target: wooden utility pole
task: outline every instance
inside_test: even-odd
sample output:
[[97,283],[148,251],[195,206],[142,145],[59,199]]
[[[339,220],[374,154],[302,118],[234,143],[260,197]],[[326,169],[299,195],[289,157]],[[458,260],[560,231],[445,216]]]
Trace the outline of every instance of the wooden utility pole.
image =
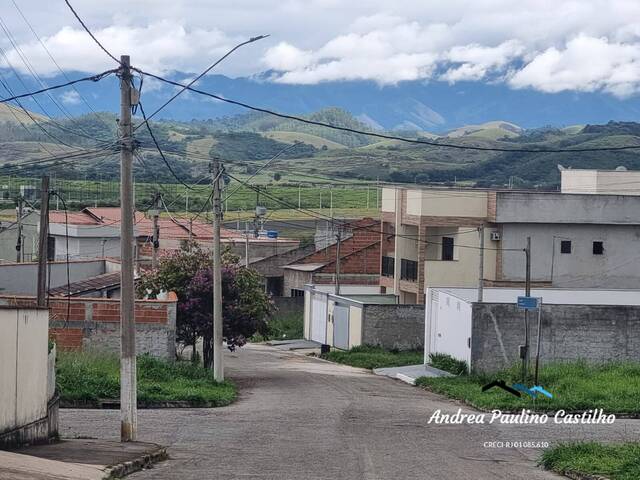
[[121,350],[120,372],[121,384],[120,410],[121,414],[121,442],[135,441],[137,434],[137,390],[134,304],[134,271],[133,258],[134,244],[133,231],[134,219],[132,162],[133,164],[133,133],[131,119],[132,95],[132,75],[130,69],[130,58],[126,54],[120,57],[121,67],[119,71],[121,100],[120,105],[121,109],[119,122],[121,142],[120,158],[121,178],[120,194],[121,198],[121,293],[120,304]]
[[340,280],[341,254],[340,249],[341,251],[341,231],[339,226],[338,231],[336,235],[337,242],[336,249],[336,273],[335,294],[340,296]]
[[484,225],[478,228],[479,234],[479,244],[480,248],[479,257],[479,269],[478,292],[478,302],[483,302],[483,288],[484,266],[484,246],[485,242],[484,235]]
[[220,173],[220,163],[218,158],[214,158],[212,164],[213,196],[212,194],[213,212],[213,373],[215,381],[222,382],[224,378],[223,351],[222,297],[221,266],[221,255],[220,232],[221,218],[222,214],[221,210]]
[[19,196],[17,200],[17,228],[16,251],[16,259],[17,263],[21,263],[23,258],[23,253],[22,255],[23,247],[23,228],[22,224],[23,210],[23,206],[24,202],[22,196]]
[[[39,238],[38,261],[37,286],[37,305],[41,307],[46,305],[47,272],[48,250],[49,214],[49,177],[43,175],[41,185],[40,225]],[[21,237],[22,233],[20,230],[19,234]],[[22,213],[20,207],[20,217]],[[20,201],[22,205],[22,199]]]

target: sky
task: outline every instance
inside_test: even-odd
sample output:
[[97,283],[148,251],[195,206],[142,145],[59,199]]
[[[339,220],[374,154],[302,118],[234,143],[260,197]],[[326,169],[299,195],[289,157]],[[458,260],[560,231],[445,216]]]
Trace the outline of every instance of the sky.
[[[268,38],[245,47],[214,71],[229,76],[249,76],[269,71],[269,81],[294,84],[308,84],[349,80],[370,80],[386,86],[409,80],[457,82],[472,81],[503,84],[514,89],[532,89],[544,92],[605,92],[623,99],[640,93],[640,0],[439,0],[349,0],[107,0],[72,0],[73,5],[105,47],[116,55],[131,54],[133,65],[159,74],[200,72],[235,44],[256,35],[269,34]],[[0,65],[10,64],[24,73],[30,68],[45,77],[60,73],[17,9],[16,4],[61,68],[65,70],[95,73],[114,67],[113,62],[87,36],[62,0],[2,0],[0,44],[4,52]]]

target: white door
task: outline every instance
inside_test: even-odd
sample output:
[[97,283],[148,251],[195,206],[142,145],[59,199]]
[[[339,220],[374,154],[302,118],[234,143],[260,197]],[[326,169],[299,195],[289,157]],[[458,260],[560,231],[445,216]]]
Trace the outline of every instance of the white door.
[[471,350],[472,308],[470,303],[456,297],[440,292],[439,299],[437,306],[438,310],[433,331],[434,333],[434,346],[433,351],[439,353],[446,353],[460,360],[465,360],[469,366],[471,359]]
[[313,295],[312,301],[311,322],[311,340],[324,344],[326,343],[327,303],[327,296],[323,295]]

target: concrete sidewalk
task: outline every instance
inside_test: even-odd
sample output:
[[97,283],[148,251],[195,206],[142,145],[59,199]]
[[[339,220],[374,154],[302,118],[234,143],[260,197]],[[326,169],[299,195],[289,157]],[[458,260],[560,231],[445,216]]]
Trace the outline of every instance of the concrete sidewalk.
[[133,442],[127,443],[88,439],[71,439],[51,444],[25,447],[10,451],[0,451],[0,480],[100,480],[110,478],[118,478],[150,466],[152,464],[167,458],[166,449],[152,443]]
[[373,373],[377,375],[386,376],[400,380],[410,384],[415,385],[416,378],[423,377],[435,377],[454,376],[449,373],[430,366],[428,365],[420,364],[418,365],[414,365],[398,367],[379,368],[373,369]]

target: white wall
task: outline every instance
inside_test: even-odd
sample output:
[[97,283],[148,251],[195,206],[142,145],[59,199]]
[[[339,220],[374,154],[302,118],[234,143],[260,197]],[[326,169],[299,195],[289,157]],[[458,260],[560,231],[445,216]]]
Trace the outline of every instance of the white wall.
[[470,366],[471,357],[472,304],[460,297],[442,290],[426,288],[425,325],[424,360],[428,364],[430,353],[445,353],[457,359],[466,361]]
[[[526,244],[526,238],[531,236],[531,277],[533,281],[552,281],[553,287],[584,288],[633,288],[640,284],[640,226],[569,224],[504,224],[502,228],[502,239],[500,243],[502,257],[503,279],[510,281],[523,281],[525,277],[525,256],[522,250]],[[562,240],[571,240],[572,250],[570,254],[560,254],[560,245]],[[593,241],[602,241],[604,246],[604,255],[593,255]]]
[[2,307],[0,311],[0,328],[3,332],[0,336],[0,432],[6,432],[46,417],[48,397],[48,309],[41,309]]

